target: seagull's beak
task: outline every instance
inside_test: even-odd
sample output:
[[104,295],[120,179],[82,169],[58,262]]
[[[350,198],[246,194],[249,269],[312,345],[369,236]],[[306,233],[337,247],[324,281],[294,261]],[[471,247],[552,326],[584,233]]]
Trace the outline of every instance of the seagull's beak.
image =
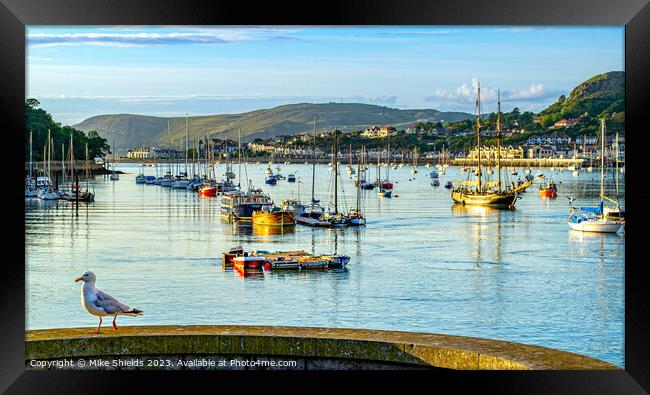
[[82,281],[82,278],[80,277],[77,278],[73,281],[77,282]]

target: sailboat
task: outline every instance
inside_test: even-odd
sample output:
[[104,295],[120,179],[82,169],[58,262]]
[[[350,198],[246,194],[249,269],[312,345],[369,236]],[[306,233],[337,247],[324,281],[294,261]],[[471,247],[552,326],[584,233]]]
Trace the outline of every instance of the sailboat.
[[418,171],[417,166],[417,147],[414,147],[414,151],[413,158],[414,160],[413,167],[410,172],[412,173],[410,174],[417,174]]
[[[259,188],[254,188],[251,181],[247,179],[248,190],[244,191],[240,189],[223,193],[221,201],[221,215],[231,220],[252,220],[255,212],[274,206],[272,199]],[[241,129],[239,135],[238,159],[239,163],[239,186],[241,189]]]
[[337,130],[334,130],[334,155],[333,166],[334,176],[333,174],[334,182],[334,194],[333,211],[327,212],[322,216],[322,220],[328,223],[330,227],[341,227],[349,225],[349,218],[338,211],[338,179],[339,173],[338,168],[339,164],[338,159],[338,137],[341,131]]
[[[94,183],[93,186],[93,190],[91,193],[89,186],[91,176],[91,172],[89,167],[88,150],[88,145],[86,142],[85,147],[85,172],[86,190],[80,193],[78,185],[77,184],[77,192],[79,195],[79,200],[87,202],[94,202],[95,200]],[[78,184],[78,180],[77,183]]]
[[[51,162],[52,142],[50,136],[50,131],[48,128],[48,135],[46,145],[44,148],[44,164],[46,176],[44,176],[40,189],[38,190],[37,197],[41,200],[58,200],[59,197],[54,188],[51,182]],[[39,181],[37,178],[37,186],[39,186]]]
[[215,174],[214,169],[211,165],[210,160],[211,150],[207,133],[205,139],[205,179],[203,185],[199,187],[198,192],[199,196],[207,196],[216,197],[219,191],[218,185],[215,180]]
[[185,157],[184,172],[176,176],[176,180],[172,184],[172,188],[177,189],[187,189],[187,188],[191,181],[188,177],[188,162],[189,128],[189,123],[188,114],[186,114],[186,128],[185,151]]
[[[604,185],[605,175],[604,171],[605,165],[605,118],[601,118],[601,164],[600,187],[600,201],[598,205],[593,207],[580,207],[578,208],[572,207],[567,223],[574,230],[587,232],[616,233],[624,226],[624,218],[620,216],[621,212],[619,202],[606,196]],[[606,207],[605,200],[615,204],[616,208]],[[570,202],[574,201],[570,197]]]
[[135,178],[136,185],[137,184],[145,184],[147,181],[147,179],[143,172],[143,163],[140,163],[139,166],[140,172]]
[[360,178],[361,170],[361,161],[358,161],[357,170],[356,195],[356,207],[348,212],[346,216],[351,226],[362,226],[366,224],[366,220],[363,214],[360,209],[360,200],[361,182]]
[[[387,175],[385,180],[378,182],[378,195],[381,197],[385,197],[389,198],[392,197],[392,190],[393,184],[389,181],[389,177],[390,165],[387,168]],[[387,154],[387,162],[390,163],[390,143],[388,143]]]
[[350,144],[349,157],[349,163],[346,170],[348,174],[352,175],[355,174],[355,170],[352,166],[352,144]]
[[32,176],[33,162],[33,146],[32,131],[30,131],[29,146],[30,150],[29,172],[28,176],[25,180],[25,197],[30,198],[37,197],[36,184]]
[[359,169],[361,173],[357,180],[357,184],[360,184],[361,189],[369,190],[374,189],[375,185],[374,183],[368,181],[366,176],[368,168],[366,165],[367,157],[365,147],[362,147],[361,159],[362,165]]
[[[73,185],[72,189],[73,193],[69,195],[64,196],[63,198],[69,201],[76,202],[94,202],[95,200],[94,185],[91,193],[89,186],[91,175],[88,158],[88,146],[86,142],[85,147],[85,158],[84,175],[86,183],[86,187],[85,191],[81,191],[78,174],[74,174],[74,172],[71,172],[72,176],[71,177],[71,185]],[[71,144],[71,163],[74,163],[73,148]],[[72,164],[71,167],[72,170]]]
[[316,116],[313,117],[313,150],[312,173],[312,180],[311,201],[308,205],[303,205],[298,202],[294,202],[293,206],[296,212],[296,222],[303,225],[321,227],[325,227],[329,226],[329,222],[323,221],[321,219],[324,214],[324,210],[322,206],[319,205],[320,201],[315,199],[315,177],[316,155]]
[[481,143],[480,135],[481,123],[480,90],[480,84],[479,82],[477,93],[477,127],[476,131],[478,155],[478,165],[476,173],[476,181],[459,182],[454,184],[451,195],[452,200],[457,204],[470,205],[477,205],[504,208],[513,208],[518,197],[518,193],[533,183],[532,179],[516,187],[502,187],[501,172],[501,132],[500,93],[498,93],[497,136],[497,183],[486,183],[482,182]]
[[110,177],[110,180],[113,181],[119,180],[119,174],[116,173],[115,168],[115,162],[117,159],[115,149],[115,145],[113,140],[113,144],[111,147],[113,159],[113,162],[111,163],[112,167],[112,173]]

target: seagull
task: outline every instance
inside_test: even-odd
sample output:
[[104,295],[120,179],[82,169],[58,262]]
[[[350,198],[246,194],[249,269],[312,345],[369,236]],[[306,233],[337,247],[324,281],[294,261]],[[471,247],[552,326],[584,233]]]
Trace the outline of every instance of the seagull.
[[96,333],[99,333],[102,322],[102,317],[107,316],[114,316],[112,325],[115,331],[117,331],[116,319],[118,315],[138,316],[144,313],[140,310],[132,308],[120,302],[116,299],[100,290],[95,287],[96,275],[92,272],[88,271],[83,273],[80,277],[76,278],[75,282],[83,281],[84,283],[81,289],[81,304],[90,314],[99,317],[99,324]]

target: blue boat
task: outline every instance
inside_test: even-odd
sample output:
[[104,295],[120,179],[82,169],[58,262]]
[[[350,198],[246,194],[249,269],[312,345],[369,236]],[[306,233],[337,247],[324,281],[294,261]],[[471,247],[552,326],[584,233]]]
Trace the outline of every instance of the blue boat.
[[275,175],[270,175],[265,178],[265,183],[271,185],[276,185],[277,183],[277,179]]

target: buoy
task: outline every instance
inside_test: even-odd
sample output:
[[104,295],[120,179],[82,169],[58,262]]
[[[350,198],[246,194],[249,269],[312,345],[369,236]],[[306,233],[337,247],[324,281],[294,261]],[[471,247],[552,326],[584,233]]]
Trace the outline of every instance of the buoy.
[[264,264],[264,268],[267,270],[270,270],[271,268],[271,264],[268,262]]

